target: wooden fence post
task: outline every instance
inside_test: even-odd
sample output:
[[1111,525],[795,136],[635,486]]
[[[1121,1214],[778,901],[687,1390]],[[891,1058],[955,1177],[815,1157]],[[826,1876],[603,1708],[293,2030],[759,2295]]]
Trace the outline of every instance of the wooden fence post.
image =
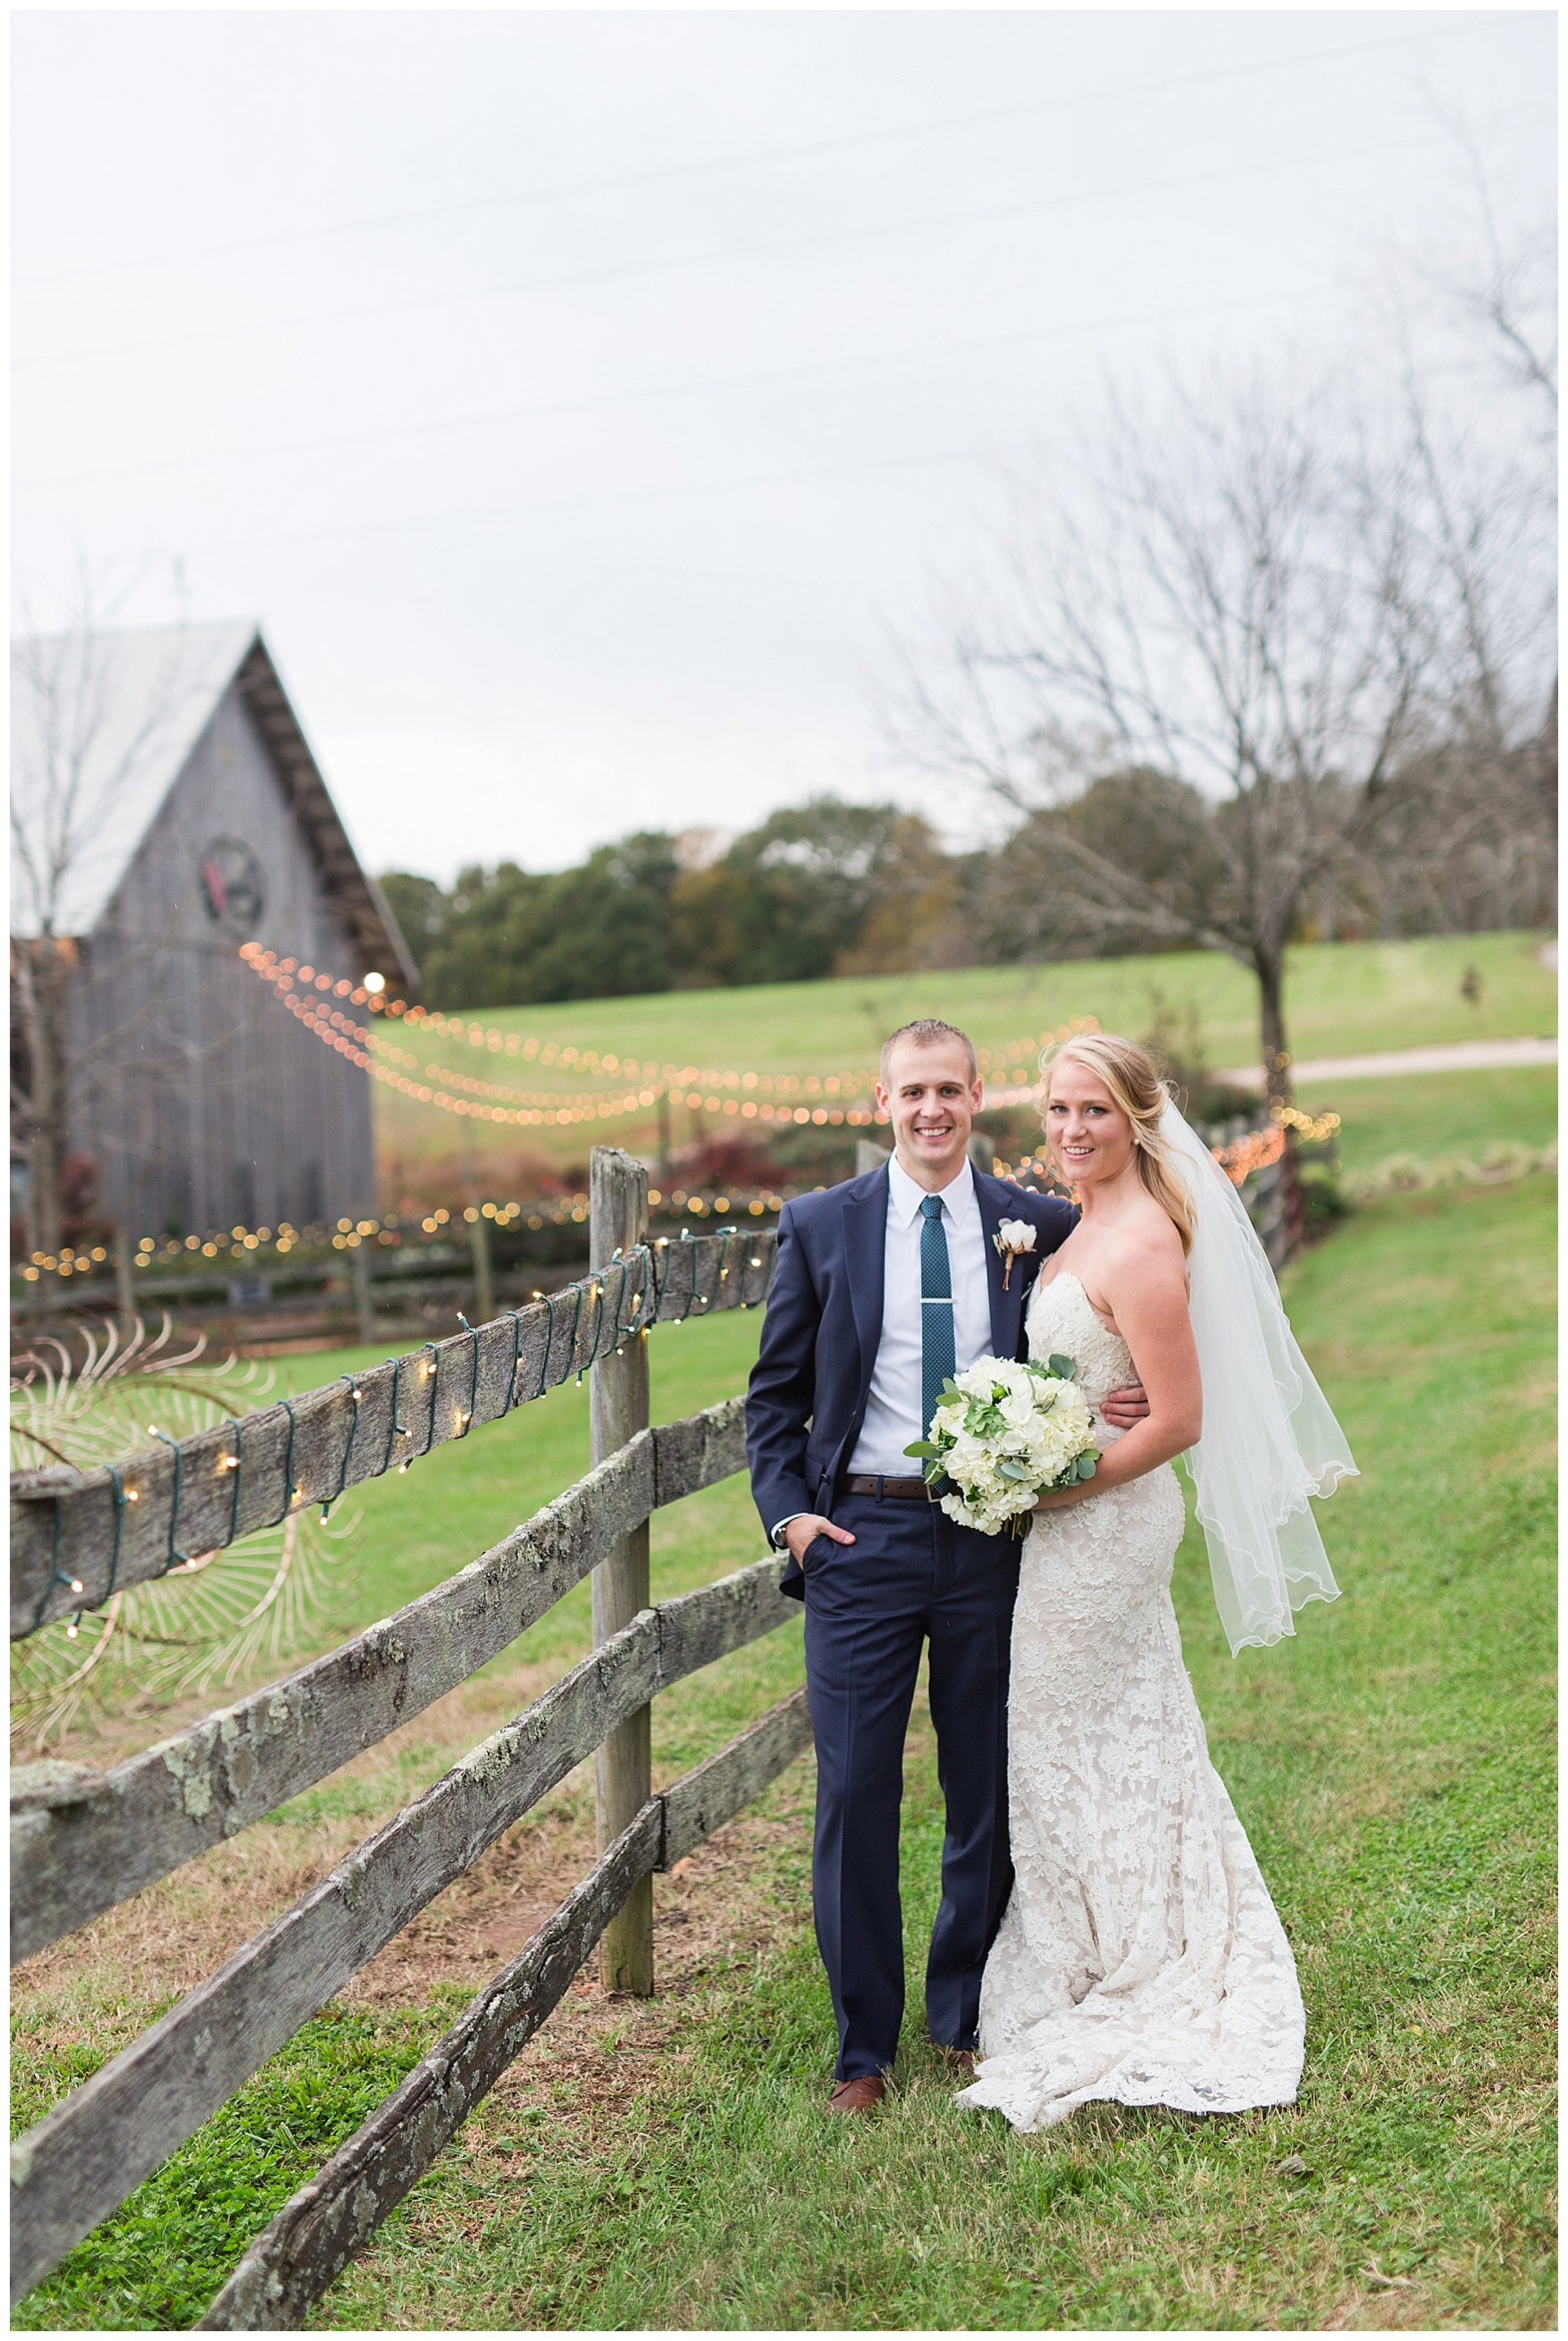
[[[647,1240],[649,1177],[642,1164],[617,1148],[595,1146],[590,1151],[590,1268],[603,1272],[618,1249],[624,1251]],[[590,1370],[590,1458],[596,1465],[618,1450],[650,1423],[648,1343],[640,1336],[600,1360]],[[650,1794],[650,1709],[645,1706],[611,1734],[597,1750],[595,1764],[597,1840],[601,1854],[613,1845],[641,1808]],[[593,1569],[591,1584],[593,1640],[599,1646],[628,1626],[650,1602],[649,1526],[645,1520]],[[600,1938],[600,1975],[606,1988],[650,1996],[653,1989],[652,1881],[648,1876],[636,1886]]]
[[472,1215],[468,1221],[474,1277],[475,1297],[474,1325],[489,1323],[495,1315],[489,1223],[478,1206],[470,1206]]

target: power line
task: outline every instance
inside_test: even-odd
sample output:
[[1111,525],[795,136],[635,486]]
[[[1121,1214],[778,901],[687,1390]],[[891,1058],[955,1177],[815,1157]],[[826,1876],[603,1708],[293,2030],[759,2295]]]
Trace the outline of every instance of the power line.
[[623,505],[709,494],[728,494],[882,472],[968,464],[978,460],[973,447],[949,452],[861,460],[784,472],[658,486],[604,491],[536,499],[524,504],[503,507],[489,506],[481,511],[328,525],[256,538],[218,540],[189,548],[193,555],[283,545],[325,538],[352,538],[412,531],[490,525],[564,510],[588,509],[603,504]]
[[[101,264],[42,278],[16,280],[15,290],[31,290],[197,263],[240,253],[287,248],[332,237],[371,233],[502,209],[525,208],[711,172],[742,170],[1029,117],[1062,103],[1059,94],[1016,105],[866,131],[747,154],[693,158],[601,178],[377,215],[223,242],[159,257]],[[1427,43],[1472,35],[1484,28],[1513,29],[1539,24],[1539,11],[1489,15],[1480,22],[1315,50],[1283,58],[1258,59],[1081,94],[1071,100],[1075,107],[1159,95],[1261,73],[1280,72],[1407,46],[1414,36]]]
[[[131,342],[45,352],[13,360],[16,371],[218,344],[347,324],[360,319],[400,315],[509,298],[531,292],[566,289],[851,243],[1003,223],[1109,198],[1138,200],[1257,175],[1346,163],[1373,156],[1409,152],[1446,143],[1445,130],[1403,138],[1235,164],[1130,185],[1120,179],[1024,202],[856,228],[837,228],[740,246],[719,247],[648,261],[626,262],[595,269],[344,308],[340,306],[273,320],[246,320],[233,325]],[[66,477],[128,478],[185,465],[140,466],[137,471],[70,474]]]
[[[838,374],[867,366],[909,364],[1019,345],[1029,342],[1181,322],[1191,317],[1262,308],[1323,297],[1325,287],[1296,287],[1180,308],[1027,329],[1016,334],[809,364],[767,373],[668,385],[657,391],[617,393],[560,406],[517,410],[490,419],[499,421],[581,411],[583,407],[636,402],[640,397],[693,394],[706,390],[754,386]],[[800,483],[872,472],[975,462],[973,449],[945,453],[886,458],[708,483],[686,483],[675,487],[607,492],[541,499],[518,506],[316,527],[259,538],[223,540],[191,548],[196,553],[336,538],[348,538],[509,522],[548,511]]]
[[[252,463],[259,459],[431,436],[438,433],[495,427],[508,423],[584,411],[594,406],[626,403],[626,399],[670,395],[722,384],[693,384],[630,393],[610,393],[543,405],[493,409],[377,428],[247,446],[234,451],[185,455],[151,464],[45,474],[35,484],[66,484],[82,482],[130,481],[237,463]],[[1115,185],[1108,193],[1149,196],[1278,169],[1298,170],[1316,163],[1347,161],[1360,155],[1404,151],[1443,142],[1441,132],[1405,140],[1381,142],[1366,147],[1322,151],[1311,155],[1271,159],[1265,164],[1227,166],[1222,170],[1146,183],[1132,191]],[[1035,204],[954,215],[949,218],[849,233],[875,236],[947,226],[983,224],[1004,218],[1038,214],[1082,201],[1098,200],[1107,190],[1077,191]],[[826,237],[794,239],[777,244],[688,256],[683,260],[639,264],[603,274],[629,275],[674,266],[750,256],[754,253],[791,248],[795,244],[833,240]],[[773,376],[735,377],[739,386]],[[113,351],[76,354],[101,357],[117,354]],[[957,349],[987,346],[978,343],[950,345]],[[570,278],[548,281],[566,284],[593,280]],[[497,288],[501,293],[532,287]],[[876,360],[839,362],[856,364]],[[390,309],[406,304],[384,304]]]

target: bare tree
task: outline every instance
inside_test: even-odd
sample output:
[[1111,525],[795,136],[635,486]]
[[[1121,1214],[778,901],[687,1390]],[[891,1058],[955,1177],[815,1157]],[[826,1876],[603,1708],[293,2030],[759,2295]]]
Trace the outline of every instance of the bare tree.
[[[1493,386],[1521,393],[1535,413],[1538,438],[1550,455],[1558,412],[1557,234],[1553,221],[1538,218],[1506,227],[1500,218],[1498,198],[1481,141],[1469,121],[1434,106],[1462,157],[1470,217],[1458,260],[1452,243],[1405,259],[1400,273],[1414,286],[1428,322],[1453,336],[1458,354]],[[1396,274],[1395,298],[1403,307]]]
[[[1455,711],[1441,752],[1410,779],[1398,813],[1408,832],[1424,831],[1428,851],[1405,856],[1405,880],[1442,896],[1443,924],[1531,923],[1555,917],[1557,684],[1555,664],[1558,376],[1555,224],[1537,217],[1504,224],[1481,141],[1465,120],[1440,114],[1463,159],[1468,233],[1404,264],[1405,292],[1395,286],[1408,429],[1479,686]],[[1470,413],[1438,388],[1452,379],[1473,386]]]
[[[1389,778],[1421,743],[1448,652],[1434,552],[1417,525],[1418,469],[1408,449],[1379,450],[1347,403],[1324,389],[1298,391],[1256,375],[1195,389],[1175,379],[1158,413],[1109,395],[1104,430],[1086,452],[1075,493],[1027,501],[1005,555],[1004,590],[958,613],[948,631],[948,675],[938,684],[913,670],[904,741],[925,764],[978,779],[1032,817],[1044,882],[1041,928],[1103,946],[1194,940],[1234,955],[1255,975],[1268,1091],[1280,1101],[1289,1095],[1284,980],[1285,950],[1313,890],[1368,862]],[[1098,851],[1065,810],[1096,775],[1143,767],[1185,786],[1166,791],[1160,811],[1173,832],[1162,877]]]
[[[11,1145],[27,1169],[26,1240],[29,1251],[56,1255],[62,1243],[66,1151],[74,1121],[90,1104],[122,1094],[133,1074],[144,1081],[165,1057],[169,1073],[190,1072],[194,1060],[189,1037],[164,1027],[156,940],[118,951],[107,987],[96,980],[83,940],[94,892],[94,864],[106,849],[122,800],[149,762],[164,755],[193,695],[184,626],[174,630],[159,671],[131,704],[115,684],[112,621],[126,598],[119,594],[105,611],[84,563],[79,571],[70,623],[56,635],[25,634],[13,647],[11,1050]],[[227,1033],[194,1055],[204,1061],[231,1046],[234,1035]]]
[[[1102,426],[1083,443],[1076,474],[1051,494],[1020,493],[996,585],[948,609],[938,661],[905,657],[907,690],[896,727],[903,750],[928,769],[968,777],[1028,817],[1001,870],[1034,890],[1033,939],[1047,951],[1196,941],[1235,956],[1256,977],[1266,1087],[1275,1102],[1289,1101],[1285,954],[1310,904],[1347,892],[1375,903],[1391,873],[1432,849],[1429,801],[1411,782],[1463,742],[1469,772],[1483,741],[1494,769],[1520,735],[1508,662],[1523,621],[1502,606],[1511,515],[1416,412],[1375,418],[1341,384],[1304,387],[1259,373],[1194,386],[1172,376],[1158,407],[1107,393]],[[1112,782],[1135,796],[1145,831],[1135,851],[1096,810]]]

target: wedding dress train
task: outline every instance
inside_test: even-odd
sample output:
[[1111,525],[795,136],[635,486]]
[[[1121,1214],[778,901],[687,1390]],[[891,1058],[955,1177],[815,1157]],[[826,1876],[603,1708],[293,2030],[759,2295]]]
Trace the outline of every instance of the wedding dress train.
[[[978,2076],[958,2101],[998,2109],[1022,2132],[1048,2128],[1090,2099],[1222,2113],[1294,2100],[1304,2060],[1304,2014],[1292,1953],[1242,1827],[1207,1754],[1205,1730],[1184,1665],[1169,1587],[1185,1509],[1174,1469],[1168,1466],[1062,1510],[1037,1515],[1025,1545],[1013,1634],[1008,1734],[1013,1891],[982,1980]],[[1028,1321],[1031,1355],[1070,1354],[1091,1404],[1136,1377],[1129,1350],[1094,1311],[1077,1277],[1064,1270],[1035,1295]],[[1120,1434],[1102,1424],[1102,1447]]]

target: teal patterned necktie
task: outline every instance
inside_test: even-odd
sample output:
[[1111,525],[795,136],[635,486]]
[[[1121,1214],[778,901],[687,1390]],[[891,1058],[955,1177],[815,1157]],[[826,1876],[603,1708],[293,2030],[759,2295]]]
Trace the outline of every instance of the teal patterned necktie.
[[928,1438],[931,1422],[944,1386],[956,1371],[955,1328],[949,1260],[939,1196],[928,1194],[922,1199],[920,1244],[922,1343],[922,1418],[919,1437]]

